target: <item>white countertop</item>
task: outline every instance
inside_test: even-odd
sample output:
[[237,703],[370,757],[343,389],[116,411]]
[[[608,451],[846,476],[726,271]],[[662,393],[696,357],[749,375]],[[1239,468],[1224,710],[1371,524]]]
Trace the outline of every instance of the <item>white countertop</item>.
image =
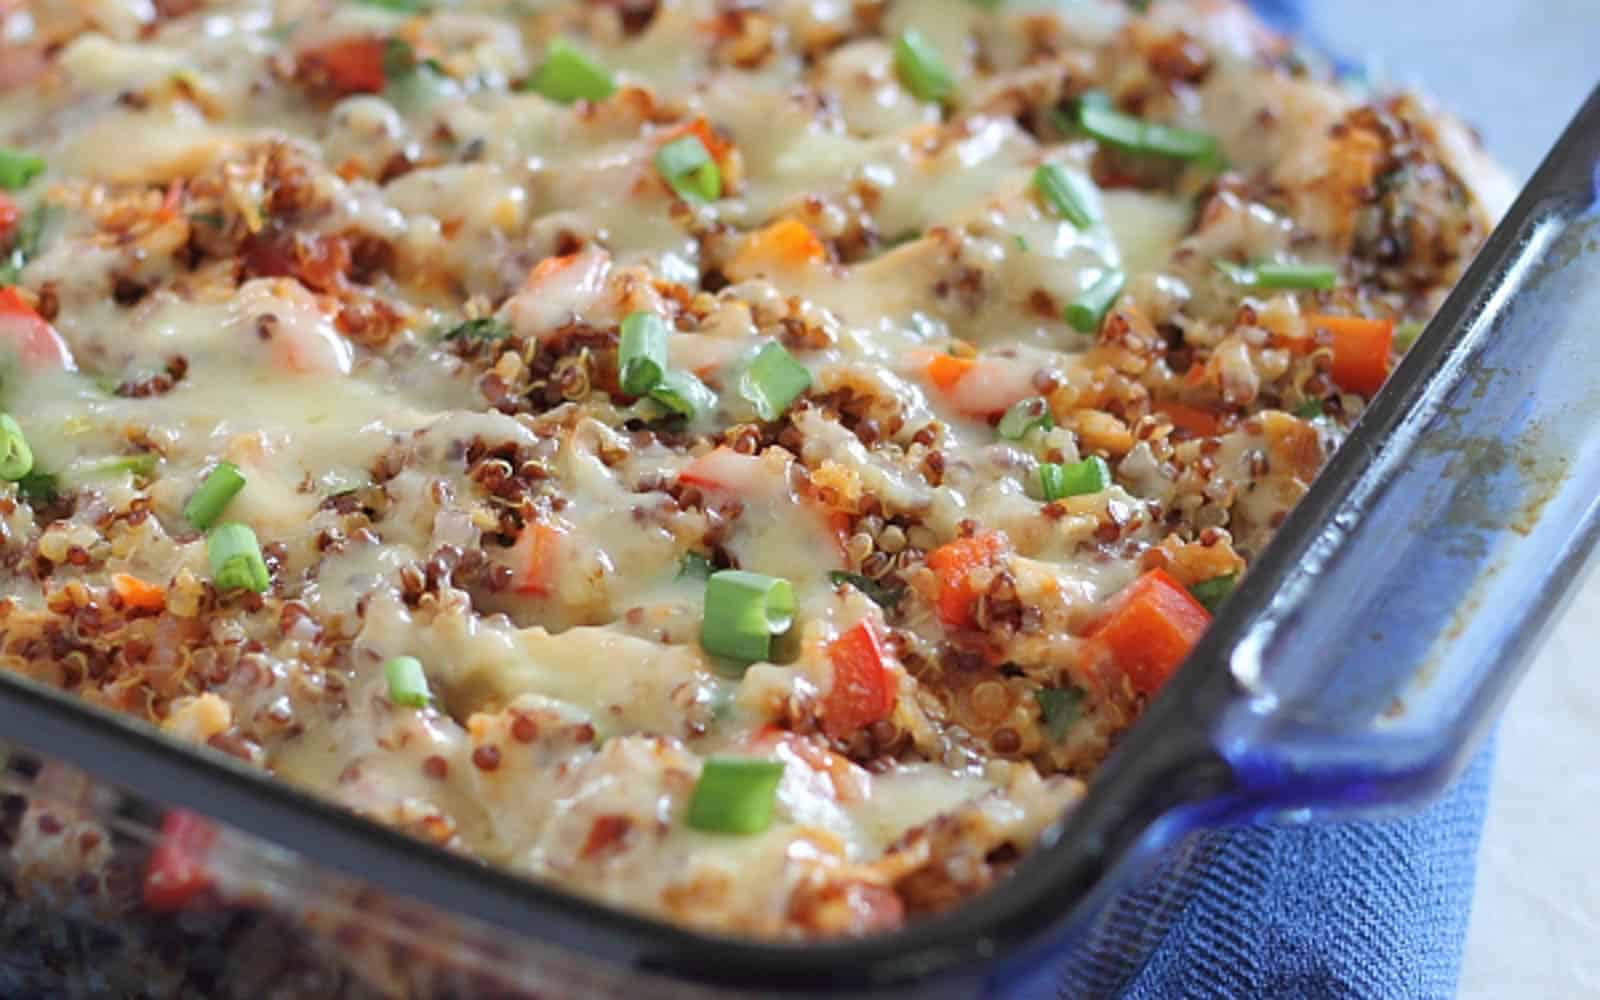
[[[1600,573],[1592,573],[1518,690],[1499,730],[1497,760],[1460,992],[1468,1000],[1600,997],[1600,740]],[[1531,172],[1589,90],[1600,82],[1600,0],[1339,0],[1310,4],[1329,41],[1348,54],[1371,54],[1401,82],[1416,81],[1484,131],[1489,148],[1522,179]]]
[[1596,842],[1600,837],[1600,768],[1595,761],[1596,737],[1600,727],[1600,575],[1593,572],[1520,687],[1499,730],[1490,812],[1480,853],[1478,882],[1460,994],[1471,999],[1600,997],[1600,864],[1596,860]]

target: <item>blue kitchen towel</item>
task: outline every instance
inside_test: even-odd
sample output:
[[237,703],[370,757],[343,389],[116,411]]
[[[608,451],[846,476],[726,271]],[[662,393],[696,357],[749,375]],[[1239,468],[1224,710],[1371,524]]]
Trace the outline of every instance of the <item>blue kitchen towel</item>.
[[1121,994],[1128,1000],[1167,1000],[1180,997],[1253,998],[1354,998],[1374,1000],[1452,997],[1455,993],[1470,906],[1490,771],[1490,752],[1485,750],[1444,798],[1415,816],[1383,821],[1285,827],[1248,827],[1216,833],[1189,898],[1172,918],[1158,947]]

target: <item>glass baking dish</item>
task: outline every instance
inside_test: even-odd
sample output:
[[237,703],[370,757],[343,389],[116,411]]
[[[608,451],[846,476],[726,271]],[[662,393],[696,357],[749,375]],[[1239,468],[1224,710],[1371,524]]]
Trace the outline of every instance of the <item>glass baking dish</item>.
[[[761,993],[939,997],[1030,995],[1068,983],[1073,996],[1116,988],[1094,963],[1110,953],[1125,961],[1153,948],[1160,914],[1183,903],[1210,844],[1204,831],[1229,823],[1324,817],[1415,805],[1444,787],[1465,763],[1580,571],[1600,526],[1600,266],[1600,91],[1596,92],[1349,439],[1258,560],[1199,647],[1094,780],[1086,800],[998,887],[955,911],[870,940],[785,945],[714,939],[606,908],[451,855],[312,798],[219,754],[178,745],[145,728],[9,674],[0,674],[0,717],[6,744],[0,855],[0,995],[717,997]],[[218,833],[197,853],[214,888],[179,913],[157,912],[140,893],[150,855],[196,814]]]

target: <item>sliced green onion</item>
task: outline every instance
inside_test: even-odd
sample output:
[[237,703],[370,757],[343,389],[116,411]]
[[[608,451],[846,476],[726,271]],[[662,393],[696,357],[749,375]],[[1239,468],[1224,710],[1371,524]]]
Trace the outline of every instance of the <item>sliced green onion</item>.
[[1083,333],[1094,333],[1098,331],[1106,315],[1121,293],[1127,276],[1119,270],[1108,270],[1065,309],[1065,319],[1075,329]]
[[223,460],[212,470],[185,505],[182,513],[192,526],[201,531],[208,530],[225,509],[228,504],[246,485],[246,481],[236,466]]
[[398,13],[414,14],[428,12],[432,5],[425,0],[360,0],[363,4],[388,10]]
[[101,475],[113,475],[126,472],[139,477],[148,478],[155,470],[159,457],[153,453],[143,453],[138,455],[107,459],[96,464],[93,469],[94,473]]
[[1243,265],[1236,264],[1225,259],[1219,258],[1213,261],[1213,267],[1235,284],[1247,287],[1253,287],[1257,281],[1257,277],[1253,269]]
[[785,770],[784,762],[736,758],[714,757],[706,761],[691,797],[687,817],[688,825],[695,829],[716,833],[750,835],[761,833],[771,826],[776,802],[777,791]]
[[409,656],[398,656],[385,661],[383,668],[388,686],[388,697],[393,704],[416,708],[425,708],[431,699],[427,678],[421,663],[417,658]]
[[207,552],[214,583],[218,589],[225,591],[239,589],[260,593],[268,590],[270,579],[256,535],[247,525],[235,522],[217,525],[207,535]]
[[784,579],[743,571],[729,570],[713,574],[707,582],[700,644],[711,654],[747,663],[765,660],[770,656],[772,637],[788,631],[792,624],[796,607],[792,584]]
[[675,414],[691,420],[700,414],[714,410],[718,402],[716,394],[693,374],[674,370],[669,370],[663,374],[659,382],[650,392],[650,398],[666,407]]
[[1029,397],[1014,404],[1005,412],[998,424],[998,434],[1003,439],[1017,441],[1022,440],[1033,429],[1049,430],[1054,427],[1053,417],[1047,401],[1041,397]]
[[811,387],[812,379],[809,371],[797,361],[781,344],[770,342],[761,348],[741,377],[740,393],[751,402],[762,420],[771,421],[779,419],[798,398]]
[[915,29],[908,29],[899,35],[895,45],[895,66],[902,82],[918,99],[933,102],[944,102],[954,91],[954,82],[941,56]]
[[1075,135],[1083,131],[1079,118],[1084,107],[1107,108],[1113,108],[1113,103],[1109,95],[1099,90],[1090,90],[1084,92],[1071,100],[1066,107],[1053,107],[1048,110],[1047,117],[1056,130],[1065,135]]
[[1042,688],[1035,691],[1035,697],[1039,705],[1041,717],[1054,742],[1060,742],[1080,716],[1084,693],[1081,689],[1075,688],[1060,689]]
[[1189,588],[1191,595],[1209,611],[1215,613],[1223,602],[1234,590],[1238,579],[1236,574],[1230,574],[1197,583]]
[[15,482],[23,480],[32,472],[34,465],[34,456],[18,423],[8,414],[0,413],[0,480]]
[[686,579],[700,581],[708,580],[714,571],[713,565],[707,557],[699,553],[689,552],[684,555],[681,561],[677,579]]
[[556,102],[569,104],[577,100],[601,101],[612,95],[616,88],[610,73],[581,50],[562,38],[555,38],[547,47],[543,64],[525,86]]
[[1056,164],[1044,164],[1036,169],[1033,179],[1034,187],[1056,213],[1081,231],[1092,227],[1098,220],[1094,210],[1094,201],[1091,182],[1080,174],[1067,170]]
[[885,610],[893,610],[904,596],[906,588],[890,586],[862,575],[841,571],[829,571],[828,578],[835,586],[846,585],[854,587]]
[[1324,412],[1322,399],[1310,399],[1302,403],[1294,409],[1293,414],[1297,417],[1304,419],[1312,419],[1322,416]]
[[619,367],[621,387],[627,395],[640,396],[647,394],[659,384],[667,370],[669,331],[664,321],[654,314],[640,311],[628,315],[621,324],[619,352]]
[[385,98],[404,112],[427,107],[439,99],[451,96],[458,92],[454,80],[443,72],[436,61],[430,59],[418,63],[407,73],[391,78],[384,92]]
[[1394,341],[1397,349],[1401,351],[1408,350],[1418,339],[1425,329],[1425,324],[1418,322],[1409,322],[1398,325],[1395,330]]
[[512,332],[506,323],[492,316],[467,320],[451,328],[442,335],[441,339],[446,341],[459,339],[482,342],[495,341],[507,338]]
[[1254,268],[1259,288],[1279,290],[1331,290],[1336,286],[1338,277],[1336,269],[1330,266],[1285,264],[1260,264]]
[[42,158],[23,151],[0,146],[0,187],[9,190],[18,190],[25,187],[36,177],[44,171],[46,164]]
[[654,161],[660,175],[673,191],[686,200],[714,201],[722,195],[722,178],[717,163],[698,136],[690,133],[663,145],[656,153]]
[[1337,271],[1333,267],[1312,265],[1266,263],[1250,266],[1242,266],[1220,259],[1214,262],[1215,266],[1233,282],[1241,286],[1273,290],[1331,290],[1337,285]]
[[1045,503],[1073,496],[1100,493],[1111,486],[1111,474],[1107,463],[1099,456],[1092,456],[1077,463],[1065,464],[1044,463],[1040,467],[1040,480]]
[[1073,107],[1075,111],[1080,111],[1085,108],[1113,109],[1114,103],[1110,95],[1103,90],[1095,89],[1090,89],[1079,94],[1073,101]]
[[1148,122],[1100,104],[1079,101],[1078,123],[1087,134],[1106,145],[1130,153],[1160,156],[1190,162],[1220,162],[1220,152],[1214,137],[1200,132]]
[[34,471],[16,481],[19,493],[25,500],[37,507],[54,503],[60,497],[59,480],[54,474]]

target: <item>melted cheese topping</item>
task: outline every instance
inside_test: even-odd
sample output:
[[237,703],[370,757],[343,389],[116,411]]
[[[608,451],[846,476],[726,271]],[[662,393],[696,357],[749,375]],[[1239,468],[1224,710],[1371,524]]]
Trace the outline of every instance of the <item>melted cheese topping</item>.
[[[1187,587],[1236,577],[1313,476],[1373,388],[1327,315],[1375,336],[1426,317],[1472,254],[1499,205],[1499,179],[1459,128],[1410,97],[1363,98],[1314,75],[1234,4],[1027,3],[778,1],[402,5],[302,0],[46,3],[0,9],[0,146],[43,159],[43,174],[0,196],[1,355],[0,401],[32,446],[35,473],[0,490],[0,662],[132,713],[441,844],[620,905],[707,930],[769,937],[869,933],[979,892],[1078,798],[1086,778],[1177,659],[1128,646],[1116,598],[1137,580]],[[792,581],[797,621],[766,661],[732,670],[700,648],[705,583],[682,570],[687,556]],[[263,595],[220,590],[184,503],[222,460],[248,480],[225,513],[260,539],[272,583]],[[705,760],[728,754],[783,762],[772,825],[745,837],[693,828],[687,810]],[[700,377],[718,401],[683,420],[619,387],[618,326],[637,311],[668,323],[670,368]],[[1192,162],[1108,147],[1071,118],[1091,90],[1128,116],[1213,136],[1219,156]],[[563,105],[527,87],[556,37],[572,40],[616,81],[612,97]],[[775,343],[806,369],[812,387],[770,422],[739,389],[753,356]],[[702,136],[722,175],[719,198],[685,201],[658,174],[656,150],[683,134]],[[1337,279],[1329,290],[1241,288],[1215,262],[1325,265]],[[905,84],[895,41],[916,30],[955,81],[947,103],[927,101]],[[1041,465],[1107,461],[1110,487],[1057,499],[1042,496]],[[1079,229],[1039,195],[1034,172],[1048,163],[1077,180],[1094,223]],[[421,660],[434,700],[422,710],[393,703],[381,665],[397,655]],[[1088,333],[1067,322],[1066,310],[1115,271],[1124,293]],[[1053,421],[1015,441],[996,435],[998,415],[1034,396]],[[862,626],[882,648],[845,681],[841,641]]]

